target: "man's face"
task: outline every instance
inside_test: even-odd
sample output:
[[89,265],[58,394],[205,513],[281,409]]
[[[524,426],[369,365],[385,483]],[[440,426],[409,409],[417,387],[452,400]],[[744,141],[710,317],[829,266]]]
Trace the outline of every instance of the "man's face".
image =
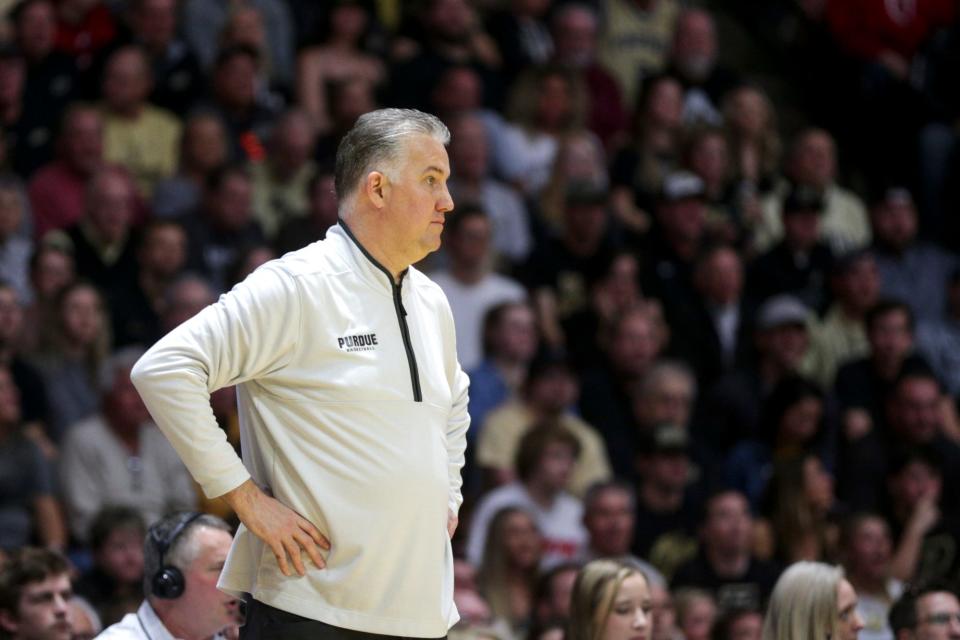
[[140,261],[141,269],[164,278],[170,278],[176,275],[183,267],[186,261],[187,241],[186,234],[181,227],[173,225],[163,225],[151,230],[141,250]]
[[878,268],[874,259],[869,256],[864,256],[849,266],[841,276],[840,294],[846,303],[855,309],[865,312],[877,302],[880,292],[880,277]]
[[524,305],[516,305],[505,311],[498,328],[498,348],[504,355],[512,360],[527,362],[533,357],[536,351],[539,338],[535,316],[531,308]]
[[819,131],[815,131],[807,133],[797,146],[793,160],[793,178],[797,183],[824,189],[835,177],[836,167],[836,157],[833,141],[826,133]]
[[769,358],[780,367],[787,371],[795,371],[799,366],[809,346],[809,334],[804,324],[787,324],[768,329],[762,332],[758,339],[758,346],[763,356]]
[[482,122],[478,119],[471,117],[465,117],[458,121],[451,132],[450,158],[458,177],[477,180],[486,176],[488,167],[488,149],[486,135]]
[[660,381],[645,393],[638,394],[634,406],[635,414],[642,428],[651,428],[659,424],[671,424],[683,427],[688,426],[694,399],[694,391],[689,380],[679,375],[668,375],[662,377]]
[[857,640],[859,632],[864,626],[863,620],[856,610],[857,596],[853,587],[846,579],[842,579],[838,585],[837,590],[838,632],[838,640]]
[[941,422],[941,398],[939,388],[934,380],[927,378],[909,378],[901,382],[897,389],[890,413],[890,422],[895,432],[912,443],[921,443],[930,442],[940,430]]
[[878,240],[898,250],[902,250],[908,247],[913,241],[917,232],[917,213],[913,203],[908,200],[895,200],[881,203],[873,212],[873,221],[874,233]]
[[102,162],[102,122],[97,112],[93,110],[83,109],[75,112],[70,119],[65,128],[63,143],[64,160],[75,170],[89,176]]
[[452,236],[446,240],[448,252],[453,263],[472,269],[482,267],[489,256],[489,250],[492,233],[491,223],[487,217],[474,215],[462,222]]
[[102,546],[96,553],[96,563],[104,572],[122,584],[136,584],[142,579],[144,566],[143,547],[144,532],[135,526],[113,530],[107,537]]
[[19,640],[70,640],[72,631],[71,614],[68,602],[72,595],[70,580],[66,574],[49,577],[41,581],[28,584],[22,590],[15,617],[8,612],[0,612],[0,623]]
[[960,640],[960,603],[954,594],[944,591],[940,591],[924,595],[916,602],[917,624],[913,636],[918,640]]
[[699,198],[687,198],[671,203],[664,203],[659,209],[659,219],[669,238],[689,242],[695,242],[702,236],[706,212],[704,204]]
[[885,579],[889,570],[892,551],[892,543],[890,534],[886,524],[881,518],[866,518],[860,522],[853,534],[849,543],[847,566],[852,576],[861,577],[870,581],[879,582]]
[[138,39],[151,49],[158,50],[165,49],[172,41],[175,35],[176,27],[176,0],[144,0],[131,17],[131,25]]
[[715,30],[713,22],[709,14],[703,11],[692,10],[685,13],[678,22],[673,47],[673,55],[674,61],[681,73],[690,80],[696,82],[704,80],[712,70],[716,59],[717,45]]
[[252,57],[245,55],[235,55],[223,63],[214,73],[214,84],[217,98],[230,109],[246,109],[255,101],[256,89],[257,63]]
[[178,602],[183,604],[187,618],[194,621],[194,628],[202,631],[207,635],[212,635],[227,626],[235,622],[237,603],[235,599],[217,588],[217,582],[224,565],[233,537],[226,531],[205,527],[197,527],[192,533],[199,548],[199,552],[184,572],[185,590]]
[[629,495],[623,490],[613,488],[603,492],[592,501],[584,515],[584,523],[589,533],[593,550],[604,556],[619,556],[628,554],[633,535],[634,519]]
[[924,499],[929,499],[935,502],[939,500],[942,483],[940,475],[934,468],[919,460],[908,464],[889,480],[889,492],[895,509],[904,510],[912,510],[917,503]]
[[252,185],[248,178],[239,174],[235,174],[225,177],[212,199],[210,211],[213,215],[214,224],[220,229],[235,230],[241,229],[250,222],[252,214]]
[[907,312],[901,309],[896,309],[884,314],[876,319],[868,335],[873,357],[876,361],[883,363],[903,361],[913,348],[913,337]]
[[611,360],[618,371],[632,377],[640,376],[647,371],[657,355],[659,348],[659,343],[656,329],[651,319],[639,313],[634,313],[622,320],[612,346],[610,353]]
[[716,496],[708,507],[706,522],[704,526],[704,542],[722,551],[738,552],[749,549],[752,527],[752,520],[746,499],[738,493],[730,492]]
[[98,177],[92,186],[88,198],[88,219],[102,239],[108,242],[116,242],[125,237],[132,221],[134,213],[134,193],[130,182],[115,173],[108,173]]
[[432,36],[447,42],[458,43],[464,42],[468,36],[474,19],[471,8],[465,0],[432,0],[425,16],[425,25]]
[[595,55],[597,40],[597,27],[596,20],[589,11],[578,9],[569,9],[555,22],[554,35],[555,54],[558,60],[563,64],[578,68],[587,67],[593,60]]
[[739,256],[732,250],[723,249],[715,251],[711,257],[700,267],[698,281],[699,287],[708,303],[718,305],[728,305],[736,303],[739,299],[742,291],[743,281],[743,268]]
[[33,60],[41,59],[51,52],[54,47],[57,27],[54,8],[51,2],[32,2],[22,13],[16,26],[17,30],[17,42],[27,57]]
[[110,109],[123,114],[132,112],[140,106],[149,94],[150,88],[149,68],[146,59],[136,48],[125,48],[114,54],[109,60],[104,74],[103,85],[103,96]]
[[384,211],[383,223],[391,230],[397,253],[406,257],[410,264],[417,262],[440,247],[445,215],[453,209],[453,202],[447,187],[447,181],[450,175],[450,166],[446,150],[440,142],[427,134],[417,134],[409,137],[405,142],[401,158],[392,171],[388,168],[387,188],[383,191]]

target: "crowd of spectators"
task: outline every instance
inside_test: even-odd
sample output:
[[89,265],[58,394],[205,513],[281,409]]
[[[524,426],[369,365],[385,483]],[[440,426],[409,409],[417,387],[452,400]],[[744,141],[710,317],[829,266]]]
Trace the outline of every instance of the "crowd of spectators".
[[[130,381],[130,369],[143,350],[268,260],[322,238],[338,218],[332,167],[338,142],[359,115],[382,106],[416,108],[439,115],[452,131],[450,190],[457,207],[447,220],[442,250],[419,265],[444,289],[454,313],[460,362],[471,378],[465,502],[455,540],[458,633],[470,638],[554,640],[563,635],[577,568],[594,558],[629,558],[648,578],[654,639],[758,638],[763,611],[782,568],[801,559],[840,564],[859,595],[863,639],[893,639],[888,611],[902,593],[920,609],[927,584],[955,594],[960,587],[960,191],[960,90],[960,14],[953,0],[334,0],[2,0],[0,50],[0,548],[17,571],[24,561],[68,596],[61,574],[99,615],[75,617],[110,625],[141,601],[143,532],[165,514],[194,508],[230,519],[226,506],[201,494],[147,413]],[[211,409],[232,443],[240,447],[234,391],[216,391]],[[18,637],[16,594],[0,568],[0,636]],[[58,550],[70,560],[29,555],[33,546]]]

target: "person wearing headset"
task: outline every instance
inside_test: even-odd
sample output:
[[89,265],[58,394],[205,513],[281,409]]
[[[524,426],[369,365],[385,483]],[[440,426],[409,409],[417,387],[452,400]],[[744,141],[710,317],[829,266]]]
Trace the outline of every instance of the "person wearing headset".
[[144,542],[144,600],[136,613],[127,614],[121,621],[108,628],[98,637],[107,640],[218,640],[225,639],[239,622],[239,605],[236,599],[218,590],[216,584],[233,538],[230,526],[220,518],[206,514],[187,512],[166,517],[150,527]]

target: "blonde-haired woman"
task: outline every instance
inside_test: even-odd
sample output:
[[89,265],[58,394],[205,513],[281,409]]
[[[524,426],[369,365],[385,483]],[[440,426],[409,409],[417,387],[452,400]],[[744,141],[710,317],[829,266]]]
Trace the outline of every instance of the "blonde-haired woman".
[[857,596],[851,584],[847,581],[841,568],[823,563],[803,561],[793,564],[781,575],[773,591],[768,607],[763,629],[763,640],[855,640],[864,624],[856,610]]
[[604,559],[590,562],[582,568],[575,581],[572,595],[569,632],[566,640],[645,640],[651,636],[652,628],[650,586],[644,574],[636,567],[628,562]]

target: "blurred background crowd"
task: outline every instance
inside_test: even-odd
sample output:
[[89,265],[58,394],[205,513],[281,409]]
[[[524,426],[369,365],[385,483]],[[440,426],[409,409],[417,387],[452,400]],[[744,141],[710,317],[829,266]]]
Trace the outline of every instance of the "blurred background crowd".
[[[960,216],[960,129],[960,17],[954,0],[415,0],[0,0],[0,547],[9,555],[27,546],[47,546],[69,554],[74,587],[109,625],[140,602],[144,528],[171,511],[196,508],[228,518],[223,503],[204,499],[142,405],[128,375],[142,351],[266,261],[320,239],[338,218],[332,167],[338,141],[361,113],[389,105],[436,113],[449,126],[454,212],[447,220],[443,249],[420,265],[446,291],[456,319],[459,359],[471,378],[466,499],[455,541],[459,634],[503,640],[560,638],[576,569],[589,558],[630,556],[643,565],[654,590],[654,639],[758,638],[762,610],[782,567],[801,558],[842,564],[859,595],[865,639],[893,638],[886,612],[907,586],[937,580],[960,588]],[[216,391],[211,408],[233,443],[239,444],[233,389]]]

